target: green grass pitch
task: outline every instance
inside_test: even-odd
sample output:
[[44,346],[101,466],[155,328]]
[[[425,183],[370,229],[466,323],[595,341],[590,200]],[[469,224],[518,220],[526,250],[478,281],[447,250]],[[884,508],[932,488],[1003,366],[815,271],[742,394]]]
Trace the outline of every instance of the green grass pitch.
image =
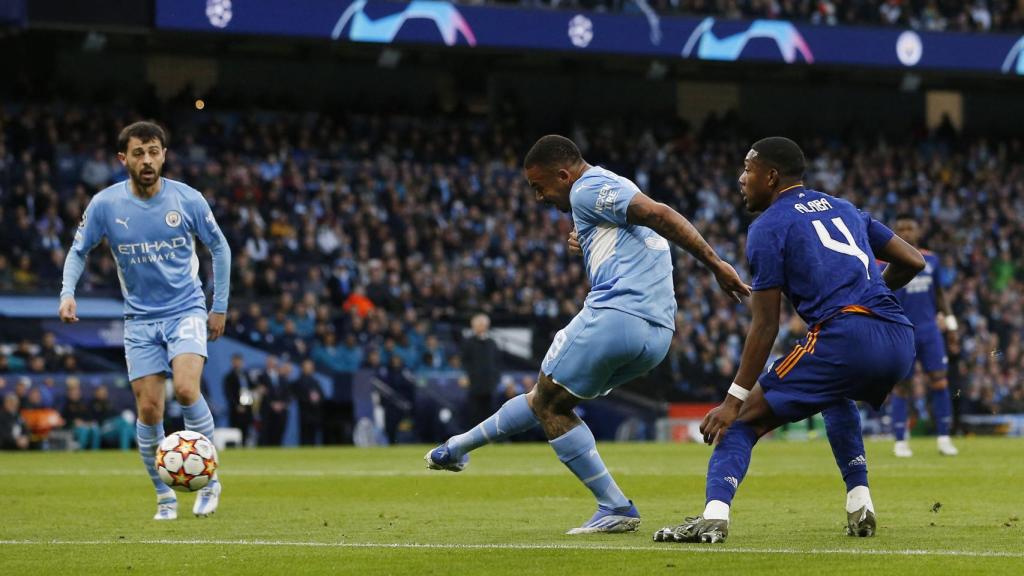
[[587,519],[594,509],[592,498],[543,444],[509,444],[479,449],[465,473],[427,472],[422,461],[425,446],[380,449],[234,450],[220,455],[224,493],[219,513],[205,520],[191,516],[192,495],[182,495],[177,522],[152,522],[156,502],[136,452],[0,454],[0,574],[517,574],[815,574],[1023,574],[1024,561],[1024,440],[975,438],[960,440],[961,457],[941,458],[930,439],[914,440],[915,458],[896,461],[889,442],[868,442],[872,489],[880,524],[877,537],[857,540],[844,536],[844,489],[826,442],[764,442],[756,448],[751,469],[736,499],[729,542],[715,546],[653,543],[652,532],[702,510],[705,471],[710,449],[700,445],[599,444],[612,473],[644,515],[639,533],[568,537],[563,532]]

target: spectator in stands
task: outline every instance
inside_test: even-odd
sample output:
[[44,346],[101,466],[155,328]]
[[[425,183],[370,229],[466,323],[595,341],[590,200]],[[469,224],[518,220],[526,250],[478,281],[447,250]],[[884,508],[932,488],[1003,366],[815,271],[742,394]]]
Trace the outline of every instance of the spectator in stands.
[[259,446],[281,446],[287,423],[288,413],[288,404],[290,400],[287,380],[283,376],[276,356],[268,355],[265,362],[265,368],[256,380],[260,396],[260,419]]
[[302,362],[301,373],[297,379],[292,383],[292,392],[298,403],[300,439],[301,445],[314,445],[319,444],[323,428],[323,413],[324,395],[323,390],[315,374],[315,362],[311,359],[307,359]]
[[7,450],[24,450],[29,448],[29,438],[26,425],[20,414],[18,396],[13,393],[9,393],[4,396],[3,409],[0,413],[0,449]]
[[30,440],[30,449],[42,449],[52,430],[63,426],[64,424],[58,412],[44,404],[41,390],[39,386],[34,386],[29,389],[25,403],[21,406],[21,416],[26,425]]
[[62,355],[57,348],[55,333],[49,332],[44,334],[40,348],[39,355],[43,358],[45,366],[45,371],[54,372],[61,370],[62,360]]
[[117,447],[121,450],[127,450],[131,449],[136,433],[133,418],[131,421],[121,412],[112,405],[109,394],[109,390],[106,385],[99,385],[94,390],[91,405],[93,417],[100,423],[101,441]]
[[240,353],[234,353],[231,360],[231,370],[225,377],[223,382],[224,392],[229,408],[229,426],[239,429],[242,434],[242,445],[247,447],[254,418],[253,412],[256,386],[251,380],[250,376],[244,368],[244,358]]
[[415,383],[411,374],[406,370],[401,357],[393,354],[390,359],[388,366],[378,372],[381,377],[383,386],[378,387],[385,416],[385,432],[389,443],[410,442],[416,441],[415,434],[415,425],[413,419],[415,403]]
[[96,450],[101,447],[101,431],[91,407],[83,398],[80,383],[77,378],[72,377],[67,379],[67,395],[61,415],[65,423],[65,427],[71,431],[80,448]]
[[470,426],[487,418],[492,411],[492,400],[500,375],[500,355],[496,344],[489,334],[490,320],[486,314],[478,313],[471,318],[472,334],[464,340],[461,350],[462,361],[469,380],[469,391],[466,404],[463,410],[463,421],[468,422]]
[[447,368],[446,353],[438,338],[435,334],[430,334],[426,339],[423,356],[422,367],[426,369],[441,370]]

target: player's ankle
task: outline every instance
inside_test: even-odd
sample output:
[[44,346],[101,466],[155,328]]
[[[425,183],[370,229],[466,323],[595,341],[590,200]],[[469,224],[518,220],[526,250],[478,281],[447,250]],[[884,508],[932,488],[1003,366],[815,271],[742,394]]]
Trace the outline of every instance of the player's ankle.
[[717,500],[712,500],[707,502],[705,509],[702,515],[706,520],[722,520],[729,521],[730,505],[724,502]]

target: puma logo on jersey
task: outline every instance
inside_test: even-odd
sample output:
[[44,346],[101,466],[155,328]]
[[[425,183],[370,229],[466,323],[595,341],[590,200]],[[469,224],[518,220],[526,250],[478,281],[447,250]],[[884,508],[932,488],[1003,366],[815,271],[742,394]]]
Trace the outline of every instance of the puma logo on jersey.
[[822,199],[812,200],[806,204],[798,203],[793,206],[799,213],[811,213],[827,211],[833,209],[833,208],[827,199],[821,198]]
[[123,219],[117,218],[115,218],[115,222],[124,226],[127,231],[128,227],[128,222],[130,218],[131,217]]

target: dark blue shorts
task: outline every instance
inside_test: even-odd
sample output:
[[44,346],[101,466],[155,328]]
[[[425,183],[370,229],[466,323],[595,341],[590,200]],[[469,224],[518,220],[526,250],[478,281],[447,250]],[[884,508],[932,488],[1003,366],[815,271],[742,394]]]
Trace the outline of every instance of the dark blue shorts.
[[914,332],[912,327],[859,313],[843,313],[814,328],[787,356],[775,362],[759,379],[767,401],[776,415],[790,421],[802,420],[833,404],[848,399],[864,401],[879,409],[896,383],[908,376],[912,372],[915,356]]
[[943,335],[935,323],[915,326],[915,340],[917,359],[921,364],[925,372],[930,373],[940,371],[945,372],[948,367],[948,360]]

